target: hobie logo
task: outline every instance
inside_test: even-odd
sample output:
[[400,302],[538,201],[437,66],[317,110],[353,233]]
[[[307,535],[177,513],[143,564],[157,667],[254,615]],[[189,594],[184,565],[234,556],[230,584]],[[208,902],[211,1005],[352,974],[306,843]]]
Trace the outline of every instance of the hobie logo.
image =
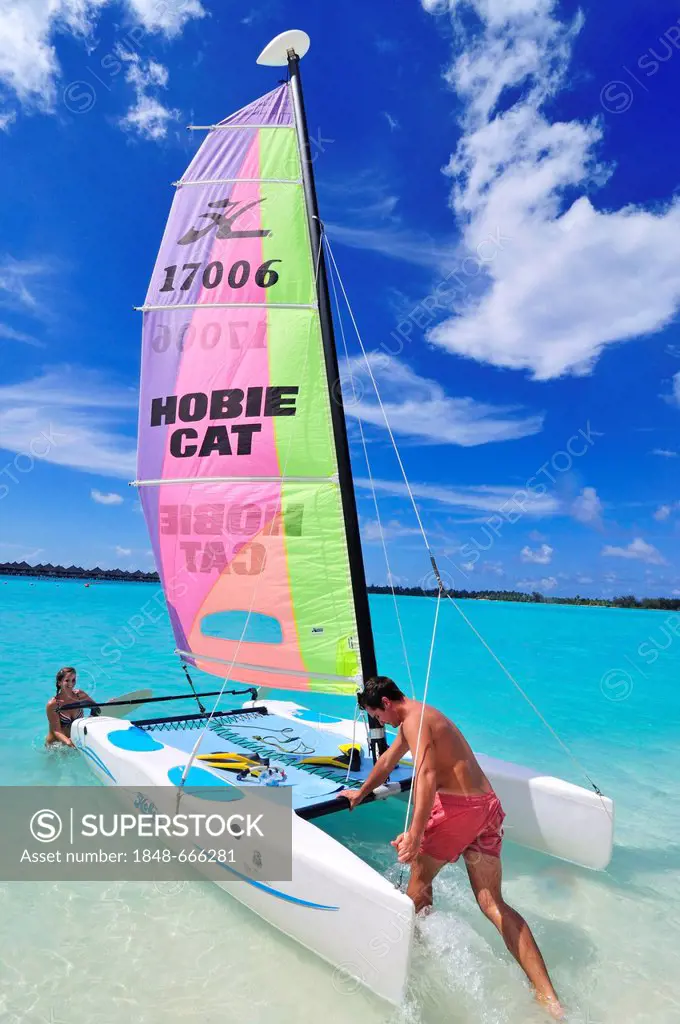
[[[227,198],[208,203],[208,207],[212,210],[224,210],[224,213],[214,212],[206,212],[199,215],[199,219],[210,221],[200,227],[193,227],[178,240],[178,245],[186,245],[194,243],[211,231],[217,228],[215,237],[220,240],[268,237],[273,233],[268,229],[244,229],[234,230],[233,224],[245,214],[262,203],[262,199],[255,200],[250,202],[238,202]],[[228,217],[226,211],[232,211]]]

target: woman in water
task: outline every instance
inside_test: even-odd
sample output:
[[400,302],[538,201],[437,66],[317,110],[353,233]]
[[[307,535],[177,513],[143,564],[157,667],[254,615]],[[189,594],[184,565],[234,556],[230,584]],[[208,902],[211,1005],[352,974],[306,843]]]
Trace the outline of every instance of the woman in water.
[[60,743],[70,747],[74,746],[70,736],[71,724],[75,721],[83,717],[83,708],[64,710],[62,706],[76,702],[91,701],[89,695],[83,691],[76,688],[76,669],[72,667],[63,667],[56,674],[56,694],[47,702],[46,709],[49,726],[49,730],[46,740],[46,745]]

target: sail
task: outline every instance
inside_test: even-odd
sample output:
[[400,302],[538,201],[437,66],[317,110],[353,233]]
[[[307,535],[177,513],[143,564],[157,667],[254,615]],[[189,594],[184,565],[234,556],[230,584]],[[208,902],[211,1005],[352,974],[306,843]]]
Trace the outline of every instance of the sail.
[[283,85],[234,114],[210,131],[178,186],[145,302],[139,426],[138,481],[140,496],[180,656],[207,672],[253,686],[354,694],[362,680],[357,629],[312,256],[296,132],[288,85]]

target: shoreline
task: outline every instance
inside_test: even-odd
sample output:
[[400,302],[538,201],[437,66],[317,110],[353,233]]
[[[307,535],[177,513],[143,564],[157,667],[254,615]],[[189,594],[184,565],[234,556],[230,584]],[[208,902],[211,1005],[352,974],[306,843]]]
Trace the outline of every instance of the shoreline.
[[0,576],[31,578],[61,579],[81,581],[148,582],[160,583],[160,579],[156,572],[144,572],[140,570],[129,571],[116,569],[112,570],[105,570],[98,567],[89,570],[74,566],[69,567],[46,565],[31,566],[27,563],[0,563]]
[[[546,596],[538,592],[528,593],[520,591],[483,590],[474,591],[447,589],[446,594],[461,600],[477,600],[513,603],[551,604],[585,607],[630,608],[641,610],[653,610],[674,611],[680,610],[680,598],[653,597],[639,599],[632,595],[624,595],[611,599],[583,597],[579,595],[572,597]],[[106,570],[98,567],[89,570],[74,566],[69,567],[46,565],[33,566],[23,563],[0,563],[0,576],[13,578],[67,580],[87,582],[128,582],[161,584],[157,572],[130,571],[117,569]],[[426,590],[420,587],[398,587],[393,588],[395,595],[402,597],[435,597],[437,592],[434,588]],[[382,585],[367,585],[368,594],[392,595],[392,588]]]

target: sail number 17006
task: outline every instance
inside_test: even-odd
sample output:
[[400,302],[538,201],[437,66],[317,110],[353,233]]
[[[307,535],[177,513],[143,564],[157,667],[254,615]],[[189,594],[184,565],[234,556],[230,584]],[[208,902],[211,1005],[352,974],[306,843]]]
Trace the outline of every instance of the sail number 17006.
[[[224,279],[225,267],[221,261],[212,261],[203,266],[199,263],[186,263],[180,269],[179,265],[172,265],[164,268],[165,278],[159,292],[187,291],[191,288],[200,270],[201,273],[201,283],[206,290],[218,287]],[[229,287],[235,289],[244,287],[250,279],[252,268],[249,261],[243,259],[235,262],[228,268],[226,281]],[[254,282],[258,287],[269,288],[279,281],[279,273],[271,268],[273,264],[283,262],[279,259],[270,259],[259,265],[254,272]]]

